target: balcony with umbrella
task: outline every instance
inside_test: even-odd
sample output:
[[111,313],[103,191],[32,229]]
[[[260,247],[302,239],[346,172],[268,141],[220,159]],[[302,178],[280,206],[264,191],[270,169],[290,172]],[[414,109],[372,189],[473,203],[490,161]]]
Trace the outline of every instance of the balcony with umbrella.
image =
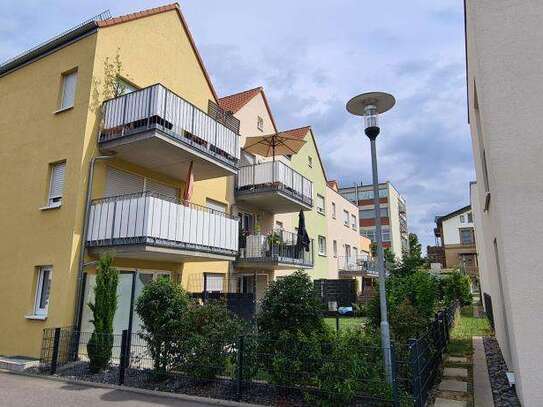
[[307,127],[267,135],[247,138],[244,150],[253,154],[265,157],[272,157],[270,161],[240,167],[235,191],[237,200],[242,201],[275,214],[294,212],[301,210],[310,210],[313,205],[313,186],[311,181],[293,169],[282,160],[276,159],[281,156],[290,156],[295,154],[306,144],[304,138],[309,130]]

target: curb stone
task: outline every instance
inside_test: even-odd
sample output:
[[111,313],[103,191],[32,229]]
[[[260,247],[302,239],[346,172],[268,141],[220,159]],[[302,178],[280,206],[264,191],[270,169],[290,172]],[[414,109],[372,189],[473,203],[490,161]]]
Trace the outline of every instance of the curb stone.
[[0,369],[0,374],[9,374],[53,381],[76,385],[80,385],[84,386],[129,392],[150,396],[189,401],[195,403],[229,407],[262,407],[264,405],[239,402],[228,400],[201,397],[175,393],[171,393],[133,387],[123,386],[104,383],[100,383],[78,380],[74,380],[56,376],[51,376],[34,374],[22,372],[4,370]]

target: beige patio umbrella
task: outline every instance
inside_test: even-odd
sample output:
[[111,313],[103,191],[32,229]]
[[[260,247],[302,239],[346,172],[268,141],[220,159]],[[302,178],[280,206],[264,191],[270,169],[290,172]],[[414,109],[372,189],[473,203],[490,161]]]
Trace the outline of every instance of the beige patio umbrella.
[[266,157],[272,157],[275,162],[275,155],[290,155],[295,154],[302,148],[306,141],[300,137],[293,131],[290,130],[269,135],[251,137],[247,137],[244,149],[251,153]]

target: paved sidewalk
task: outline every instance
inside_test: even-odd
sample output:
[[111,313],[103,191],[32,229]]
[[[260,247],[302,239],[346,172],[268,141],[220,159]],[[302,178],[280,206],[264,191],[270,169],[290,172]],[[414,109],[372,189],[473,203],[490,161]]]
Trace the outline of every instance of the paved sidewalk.
[[473,337],[473,346],[474,350],[473,359],[473,375],[474,403],[476,407],[494,407],[494,403],[493,398],[490,381],[488,373],[487,362],[482,337]]
[[214,406],[214,404],[201,403],[148,395],[113,389],[91,387],[83,385],[70,384],[63,382],[6,373],[0,371],[0,406],[5,407],[82,407],[109,407],[113,406],[130,407],[156,407],[165,406],[188,407],[205,407]]

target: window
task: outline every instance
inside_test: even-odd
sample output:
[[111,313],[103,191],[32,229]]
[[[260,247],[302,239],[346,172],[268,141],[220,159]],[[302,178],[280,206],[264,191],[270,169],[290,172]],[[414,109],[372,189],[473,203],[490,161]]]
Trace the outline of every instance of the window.
[[355,247],[353,247],[353,258],[356,262],[358,259],[358,249]]
[[47,316],[49,300],[51,282],[52,268],[48,266],[38,267],[38,273],[37,280],[35,301],[34,310],[34,315],[43,317]]
[[259,116],[257,116],[257,129],[261,131],[263,131],[263,118]]
[[473,217],[472,212],[468,212],[467,217],[468,224],[469,223],[473,223]]
[[463,228],[459,230],[460,234],[460,243],[463,245],[469,245],[474,244],[474,237],[473,228]]
[[360,233],[361,235],[366,237],[372,241],[374,241],[375,237],[375,233],[374,230],[361,230]]
[[317,194],[316,206],[317,212],[324,215],[325,213],[325,198],[321,195]]
[[326,256],[326,238],[323,236],[319,235],[318,238],[318,245],[319,255],[324,256]]
[[464,215],[460,215],[460,223],[465,223],[465,217]]
[[310,156],[308,156],[308,165],[311,169],[312,167],[312,157]]
[[206,198],[206,207],[214,212],[217,212],[226,213],[227,209],[227,205],[209,198]]
[[349,214],[347,210],[343,210],[343,215],[344,225],[348,227],[349,225]]
[[[359,211],[359,215],[360,219],[372,219],[375,217],[375,213],[374,209],[364,209]],[[381,217],[388,217],[388,209],[387,207],[381,208],[380,207]]]
[[338,253],[337,252],[337,240],[333,240],[333,254],[334,258],[337,258]]
[[215,293],[219,293],[223,292],[224,276],[223,274],[204,273],[204,286],[205,284],[204,291],[206,292]]
[[136,91],[137,89],[136,87],[125,80],[121,78],[117,78],[116,85],[117,87],[116,92],[117,96],[124,95]]
[[356,216],[351,214],[351,225],[353,230],[356,230],[357,225],[356,224]]
[[65,166],[65,162],[50,164],[50,179],[48,199],[47,207],[51,208],[58,207],[62,205],[63,190],[64,184]]
[[345,245],[345,257],[348,259],[352,258],[351,257],[351,246],[349,245]]
[[332,215],[333,219],[336,219],[336,206],[335,202],[332,202]]
[[388,229],[382,229],[382,241],[385,242],[390,242],[391,240],[390,234],[390,230]]
[[71,71],[73,72],[66,73],[62,75],[62,86],[61,93],[59,110],[64,110],[70,108],[74,106],[77,78],[77,71]]
[[276,224],[276,228],[281,230],[285,229],[284,228],[283,222],[277,221],[274,223]]

